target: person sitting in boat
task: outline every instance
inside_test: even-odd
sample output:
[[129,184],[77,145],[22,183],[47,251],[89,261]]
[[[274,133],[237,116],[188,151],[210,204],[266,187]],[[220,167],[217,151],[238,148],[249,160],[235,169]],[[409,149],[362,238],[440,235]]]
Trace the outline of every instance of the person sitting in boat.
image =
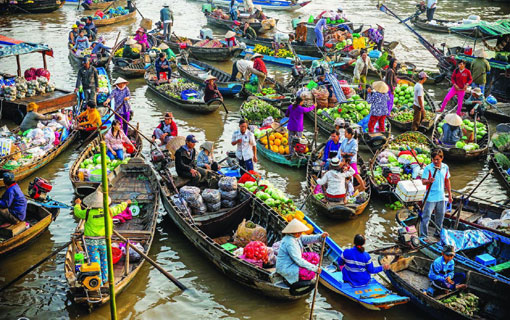
[[207,103],[212,100],[217,99],[223,101],[223,97],[216,84],[217,78],[211,75],[208,75],[204,82],[205,82],[204,95],[204,102]]
[[454,146],[461,138],[463,134],[463,130],[460,128],[463,123],[462,118],[456,114],[451,113],[446,115],[444,119],[445,121],[442,128],[443,132],[441,140],[442,143],[447,145]]
[[295,37],[297,42],[301,44],[302,44],[306,43],[308,30],[306,26],[306,21],[302,20],[300,21],[299,21],[297,26],[295,30]]
[[347,18],[341,7],[338,7],[334,17],[333,16],[333,20],[337,21],[343,19],[345,22],[347,19]]
[[76,45],[76,40],[79,35],[78,28],[78,27],[75,23],[73,26],[72,24],[72,29],[69,33],[68,40],[69,45],[74,46]]
[[52,115],[44,115],[37,112],[39,106],[35,103],[34,102],[30,102],[27,106],[27,113],[23,119],[23,120],[20,126],[20,131],[24,132],[24,131],[37,128],[39,121],[46,121],[54,119],[56,119],[56,117]]
[[77,51],[81,51],[85,50],[90,47],[89,39],[86,36],[86,31],[84,30],[80,30],[79,33],[78,37],[76,38],[75,45],[75,50]]
[[105,45],[105,41],[106,42],[103,36],[100,36],[96,42],[93,42],[91,46],[92,50],[92,54],[94,54],[98,57],[100,57],[104,56],[111,51],[111,48]]
[[94,23],[93,22],[93,18],[90,16],[89,15],[86,19],[85,23],[84,28],[87,32],[87,35],[91,41],[94,41],[96,38],[97,33],[97,29]]
[[370,117],[368,123],[368,133],[374,133],[376,122],[378,125],[378,132],[385,132],[385,120],[389,113],[388,110],[388,100],[390,99],[388,94],[389,88],[385,82],[381,81],[377,81],[372,84],[372,88],[367,89],[368,93],[367,102],[371,104],[370,113]]
[[486,109],[486,102],[481,88],[477,87],[473,89],[472,88],[469,98],[464,102],[464,106],[465,106],[470,116],[474,117],[476,112],[477,116],[477,120],[480,120],[480,117],[483,117]]
[[201,150],[199,154],[198,153],[197,162],[197,166],[208,170],[218,171],[220,167],[219,167],[218,163],[214,160],[214,147],[212,142],[205,142],[200,146]]
[[248,60],[244,59],[241,59],[233,63],[232,71],[232,75],[231,76],[230,81],[233,82],[237,81],[237,76],[239,73],[242,75],[242,79],[247,82],[250,80],[251,73],[250,69],[253,69],[253,61]]
[[157,79],[156,84],[159,85],[160,83],[161,77],[161,73],[165,74],[166,72],[167,80],[168,81],[170,80],[172,75],[172,71],[170,63],[166,57],[165,53],[161,52],[160,54],[159,52],[159,58],[154,62],[156,73]]
[[442,256],[436,258],[430,266],[428,277],[430,281],[430,285],[426,291],[426,294],[433,296],[453,290],[456,290],[467,287],[464,283],[466,279],[466,275],[463,273],[454,273],[455,264],[454,260],[455,252],[454,247],[450,245],[444,245],[442,252]]
[[136,147],[134,145],[124,132],[122,131],[121,122],[115,119],[112,122],[111,128],[105,136],[105,141],[107,148],[107,156],[112,160],[117,159],[124,160],[124,156],[125,152],[132,154],[136,151]]
[[336,158],[338,154],[340,147],[341,144],[339,134],[337,130],[332,130],[330,133],[330,138],[327,142],[323,152],[322,163],[322,164],[326,170],[329,168],[329,163],[332,158]]
[[338,132],[339,136],[339,141],[342,142],[345,138],[345,128],[349,127],[349,124],[345,122],[346,121],[342,118],[337,118],[334,123],[335,125],[335,130]]
[[243,37],[249,39],[255,39],[257,38],[257,34],[255,30],[250,26],[249,22],[245,22],[244,25],[242,32]]
[[8,224],[14,225],[21,221],[24,221],[26,217],[27,200],[20,188],[18,184],[16,183],[14,173],[7,171],[2,174],[3,181],[6,189],[0,200],[0,225],[7,223]]
[[123,50],[122,56],[123,58],[132,59],[136,59],[140,58],[140,53],[135,53],[133,50],[133,46],[136,45],[137,45],[137,43],[133,38],[129,38],[125,43]]
[[276,272],[284,278],[288,284],[290,284],[292,289],[294,285],[299,285],[299,269],[304,268],[315,273],[320,274],[322,270],[318,266],[311,263],[302,258],[304,246],[310,244],[319,242],[330,235],[326,232],[321,234],[311,235],[302,235],[303,233],[308,231],[309,229],[306,225],[297,219],[293,219],[282,231],[283,237],[278,252],[276,262]]
[[362,48],[360,55],[357,59],[353,73],[354,83],[359,84],[364,90],[367,83],[367,76],[369,70],[378,71],[373,65],[370,58],[369,58],[366,50]]
[[90,99],[87,103],[87,109],[77,116],[78,125],[78,129],[82,129],[88,131],[92,131],[99,127],[101,127],[102,123],[101,116],[99,112],[96,107],[96,103]]
[[358,233],[354,238],[354,247],[344,250],[338,262],[341,267],[343,265],[342,271],[343,281],[351,284],[352,286],[357,287],[363,286],[369,283],[371,279],[371,274],[375,274],[390,268],[389,264],[384,264],[381,266],[375,267],[368,252],[365,252],[364,245],[366,241],[364,236]]
[[258,91],[256,92],[260,93],[261,92],[267,76],[267,69],[265,64],[263,60],[263,55],[259,54],[260,53],[255,53],[251,58],[254,64],[253,65],[253,69],[250,70],[252,74],[256,75],[258,79]]
[[144,28],[140,27],[141,28],[137,29],[136,34],[133,39],[140,45],[142,46],[142,50],[140,51],[145,52],[149,47],[150,49],[150,43],[149,45],[147,35]]
[[206,172],[203,168],[197,167],[196,162],[196,151],[194,148],[197,141],[194,135],[188,135],[185,140],[185,144],[178,149],[175,153],[175,168],[179,177],[191,180],[189,185],[194,186],[198,186],[201,181],[206,177]]
[[229,9],[229,13],[232,21],[234,21],[238,20],[239,12],[237,2],[236,0],[231,0],[230,2]]
[[347,164],[340,166],[340,159],[335,157],[330,160],[329,165],[329,169],[321,178],[317,180],[317,184],[322,186],[327,185],[327,187],[324,193],[327,201],[332,202],[342,202],[347,203],[346,190],[346,178],[352,177],[355,173],[354,169]]
[[359,184],[358,189],[363,192],[366,188],[365,183],[359,172],[357,165],[358,148],[358,144],[357,133],[352,127],[345,128],[345,137],[342,141],[340,149],[340,156],[344,158],[349,156],[350,160],[350,166],[354,169],[355,173],[354,176]]
[[260,21],[266,20],[267,18],[268,17],[264,14],[263,9],[261,5],[257,5],[256,7],[255,5],[255,11],[250,17],[250,18],[259,20]]
[[[103,195],[101,186],[83,199],[83,207],[81,199],[75,199],[74,214],[77,218],[85,220],[84,227],[84,239],[90,262],[97,262],[100,266],[100,275],[104,286],[108,281],[108,271],[105,236],[105,225]],[[113,230],[113,223],[111,218],[123,212],[131,203],[131,199],[109,208],[109,220],[110,230]],[[112,203],[110,197],[108,197],[108,204]]]
[[225,35],[225,38],[226,46],[230,48],[237,47],[238,45],[236,38],[236,33],[233,31],[229,30]]
[[114,83],[115,88],[111,91],[110,95],[107,99],[102,105],[107,106],[113,98],[115,111],[119,115],[115,114],[115,119],[119,121],[121,125],[123,131],[127,136],[128,132],[128,124],[132,117],[133,113],[129,101],[131,98],[130,91],[127,86],[129,82],[121,77],[118,77]]
[[160,145],[165,145],[174,137],[178,135],[178,129],[176,124],[174,120],[173,121],[173,116],[172,112],[167,112],[164,117],[164,120],[160,122],[160,123],[156,128],[153,133],[152,137],[152,141],[155,142],[158,140]]

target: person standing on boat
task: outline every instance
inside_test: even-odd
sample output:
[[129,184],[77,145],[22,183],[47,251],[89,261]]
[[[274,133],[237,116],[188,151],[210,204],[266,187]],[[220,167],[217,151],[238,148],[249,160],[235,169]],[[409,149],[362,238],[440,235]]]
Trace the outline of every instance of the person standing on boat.
[[450,245],[444,245],[442,252],[442,256],[436,258],[430,266],[428,277],[430,281],[430,284],[426,292],[430,296],[435,296],[439,293],[443,293],[447,291],[456,290],[466,287],[465,283],[466,279],[466,275],[463,273],[454,273],[455,265],[454,259],[455,253],[454,247]]
[[466,62],[461,59],[458,63],[458,67],[454,70],[452,76],[451,81],[453,85],[445,97],[442,103],[441,107],[440,112],[443,112],[446,106],[453,96],[457,96],[458,103],[457,104],[457,114],[461,115],[462,106],[465,93],[467,86],[471,84],[473,79],[472,78],[471,73],[466,67]]
[[427,0],[426,9],[427,21],[430,22],[433,20],[435,11],[436,9],[438,0]]
[[317,23],[314,29],[316,37],[316,43],[317,47],[322,48],[324,47],[324,34],[323,34],[325,27],[327,30],[327,18],[331,18],[331,14],[328,12],[326,12]]
[[152,138],[153,143],[158,139],[160,145],[165,145],[174,137],[178,135],[178,129],[176,124],[173,118],[173,112],[167,112],[164,117],[164,120],[160,122],[160,123],[156,128],[153,133]]
[[363,90],[365,90],[367,82],[367,77],[369,69],[374,71],[378,71],[373,65],[370,58],[367,53],[365,49],[361,49],[360,55],[356,61],[356,64],[353,73],[354,83],[360,85]]
[[388,85],[389,90],[388,92],[389,98],[387,106],[388,106],[388,114],[390,114],[394,104],[394,91],[398,84],[397,71],[398,64],[396,58],[392,58],[391,60],[390,58],[389,66],[387,70],[384,78],[384,82]]
[[125,152],[132,154],[136,151],[136,148],[126,134],[122,131],[121,122],[117,120],[113,120],[111,128],[105,136],[105,140],[107,148],[107,156],[112,160],[117,159],[124,160],[124,156]]
[[174,18],[173,15],[172,11],[169,9],[169,5],[168,4],[164,4],[162,9],[160,11],[160,20],[163,25],[163,36],[166,41],[170,41],[171,34],[171,30],[173,23]]
[[305,232],[309,231],[309,228],[303,223],[297,219],[293,219],[282,231],[283,237],[278,252],[276,262],[276,273],[280,274],[292,287],[299,282],[299,269],[303,268],[316,273],[320,274],[322,270],[317,266],[303,259],[304,246],[310,244],[317,243],[329,236],[327,232],[321,234],[309,235],[301,235]]
[[347,19],[346,14],[344,13],[342,8],[340,7],[338,7],[335,15],[333,20],[337,21],[343,19],[345,22]]
[[487,59],[487,54],[483,48],[478,48],[475,53],[476,58],[471,64],[471,68],[473,81],[471,84],[471,88],[479,88],[482,94],[486,93],[485,92],[485,88],[487,79],[487,75],[491,70],[490,64]]
[[36,129],[39,122],[40,121],[48,121],[56,118],[54,117],[56,116],[48,115],[44,115],[37,112],[39,107],[36,103],[32,102],[30,102],[27,106],[27,113],[23,119],[23,120],[20,126],[20,131],[23,132],[30,129]]
[[232,74],[230,80],[232,82],[237,81],[237,76],[240,72],[244,81],[248,82],[250,79],[251,74],[250,69],[253,69],[253,65],[254,65],[253,61],[248,60],[244,59],[241,59],[233,63]]
[[297,96],[294,102],[288,108],[286,112],[285,116],[289,118],[287,127],[289,135],[289,157],[293,156],[295,152],[295,146],[299,140],[302,136],[303,130],[303,118],[304,114],[311,111],[315,109],[315,105],[308,107],[302,107],[303,97]]
[[6,223],[14,225],[21,221],[25,221],[26,216],[27,200],[20,188],[18,184],[16,183],[14,173],[7,171],[2,174],[3,181],[6,189],[0,200],[0,225]]
[[238,8],[237,1],[235,0],[231,0],[230,2],[229,9],[229,13],[231,17],[231,20],[234,21],[238,20]]
[[263,56],[259,53],[255,53],[251,58],[253,62],[253,68],[248,68],[251,73],[256,75],[258,79],[258,91],[256,92],[260,93],[263,87],[265,80],[267,76],[267,71],[266,66],[263,60]]
[[[100,266],[100,273],[103,286],[108,282],[108,270],[105,235],[105,225],[103,195],[102,188],[100,187],[83,199],[83,207],[81,199],[75,199],[74,214],[79,219],[85,220],[84,227],[84,238],[87,251],[90,262],[97,262]],[[121,213],[131,204],[131,199],[109,208],[108,221],[111,231],[113,227],[112,217]],[[108,196],[108,203],[111,204],[111,200]]]
[[84,95],[84,102],[86,103],[90,101],[96,103],[96,95],[99,89],[98,84],[98,73],[95,67],[91,66],[91,62],[89,57],[84,57],[82,61],[82,66],[78,72],[76,84],[75,88],[75,92],[80,91],[80,86]]
[[202,168],[197,167],[196,162],[196,151],[194,148],[197,141],[194,135],[188,135],[185,140],[185,144],[178,149],[175,153],[175,166],[178,176],[187,179],[191,179],[189,185],[194,186],[198,186],[201,181],[206,177],[206,171]]
[[77,24],[73,24],[75,25],[72,25],[72,29],[69,33],[68,39],[68,43],[72,46],[75,46],[76,44],[76,39],[77,39],[79,35],[78,28]]
[[426,72],[422,71],[418,74],[419,81],[415,84],[414,88],[413,119],[411,130],[413,131],[417,131],[421,124],[425,116],[424,95],[424,90],[423,85],[427,80],[428,76]]
[[204,82],[206,83],[204,90],[204,102],[207,103],[213,100],[218,100],[223,101],[223,97],[216,84],[217,78],[211,75],[208,75]]
[[115,119],[120,123],[124,134],[128,135],[128,124],[132,117],[132,110],[129,101],[131,98],[130,91],[127,86],[129,82],[121,77],[118,77],[114,83],[115,87],[111,92],[107,100],[102,104],[107,107],[111,100],[115,101],[114,102],[114,111],[120,115],[115,114]]
[[389,115],[388,110],[388,102],[390,98],[388,94],[389,88],[385,82],[381,81],[377,81],[372,84],[373,90],[369,86],[368,91],[368,96],[366,101],[371,104],[370,113],[370,117],[368,123],[368,133],[374,133],[376,123],[378,123],[378,132],[385,132],[385,118]]
[[295,30],[295,34],[296,40],[297,42],[302,44],[306,43],[308,30],[306,26],[306,21],[302,20],[301,22],[300,20]]
[[364,236],[358,233],[354,238],[354,247],[347,249],[343,251],[338,263],[341,267],[343,265],[342,271],[343,281],[351,284],[355,287],[363,286],[369,283],[371,279],[371,274],[376,274],[391,267],[387,264],[375,267],[368,252],[365,252],[364,245],[366,241]]
[[89,100],[87,103],[87,107],[85,111],[84,111],[75,118],[78,122],[78,129],[83,129],[87,131],[91,131],[99,127],[101,127],[102,123],[101,115],[97,109],[95,101]]
[[[442,228],[446,205],[445,188],[448,193],[448,197],[447,202],[452,203],[453,199],[451,189],[449,166],[443,163],[444,155],[442,150],[436,149],[431,152],[431,157],[432,163],[425,167],[422,176],[422,182],[430,191],[428,197],[424,206],[419,229],[420,233],[420,237],[428,237],[428,230],[429,222],[433,212],[435,211],[435,223],[436,229],[434,235],[435,237],[439,237]],[[434,172],[436,173],[434,178]]]
[[330,133],[330,138],[327,142],[323,152],[322,163],[322,164],[326,170],[329,168],[329,164],[330,160],[337,157],[341,144],[341,143],[338,130],[332,130]]
[[162,73],[167,75],[167,81],[170,81],[172,75],[172,71],[171,66],[169,61],[166,57],[165,53],[161,52],[159,53],[159,57],[154,63],[157,78],[156,85],[160,84],[161,75]]
[[255,12],[254,14],[250,16],[250,18],[258,20],[261,22],[267,19],[267,16],[263,13],[263,9],[261,5],[257,5],[256,7],[255,5]]
[[359,186],[357,187],[363,192],[366,188],[365,183],[363,179],[360,175],[357,165],[357,159],[358,147],[357,134],[352,127],[345,128],[345,138],[342,142],[340,148],[340,155],[338,158],[342,157],[343,158],[350,158],[350,166],[354,169],[355,173],[354,176],[358,182]]
[[255,137],[253,133],[248,129],[248,124],[244,118],[239,121],[239,129],[233,133],[231,143],[233,146],[237,146],[236,152],[236,156],[239,162],[239,164],[245,171],[249,171],[254,170],[254,162],[257,163],[257,150]]

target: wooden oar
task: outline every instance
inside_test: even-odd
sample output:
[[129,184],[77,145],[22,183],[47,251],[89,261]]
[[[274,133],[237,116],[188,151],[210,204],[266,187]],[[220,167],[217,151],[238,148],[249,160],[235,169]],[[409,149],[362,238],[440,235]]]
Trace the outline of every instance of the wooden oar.
[[451,218],[454,218],[456,214],[457,215],[454,227],[454,229],[458,229],[458,227],[462,210],[465,199],[467,201],[476,190],[486,179],[493,171],[493,169],[490,169],[480,182],[473,188],[467,196],[466,198],[462,197],[460,202],[459,205],[456,210],[451,216]]
[[[110,63],[112,59],[115,54],[115,52],[113,52],[113,49],[111,53],[110,51],[110,55],[108,60],[106,64],[106,66],[107,68]],[[117,45],[119,37],[121,32],[119,31],[116,38],[114,46],[111,48],[115,48]]]
[[[316,276],[315,280],[316,280],[311,307],[309,319],[312,320],[314,307],[316,298],[316,296],[318,289],[319,280],[320,274],[316,272]],[[324,251],[325,246],[326,238],[323,238],[321,244],[321,250],[319,263],[318,268],[320,269],[322,265],[322,263]]]
[[[169,273],[166,271],[158,264],[135,246],[131,246],[129,247],[133,249],[152,265],[159,271],[175,284],[177,287],[183,291],[187,290],[187,287],[185,286],[179,281]],[[113,230],[113,233],[123,241],[128,243],[128,240],[115,230]]]
[[214,102],[220,102],[220,103],[223,107],[226,113],[228,114],[228,110],[225,105],[222,99],[218,98],[214,98],[216,99],[213,99],[207,102],[207,105],[209,105],[213,103]]

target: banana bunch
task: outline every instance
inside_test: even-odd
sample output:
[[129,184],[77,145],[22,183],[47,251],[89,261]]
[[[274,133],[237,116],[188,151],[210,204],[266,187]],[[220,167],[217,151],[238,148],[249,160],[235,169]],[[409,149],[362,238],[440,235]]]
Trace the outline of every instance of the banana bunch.
[[272,51],[274,53],[269,47],[258,44],[257,45],[255,45],[253,52],[268,55],[270,55]]
[[285,49],[279,49],[277,55],[275,56],[282,58],[294,58],[294,57],[293,53],[289,50]]

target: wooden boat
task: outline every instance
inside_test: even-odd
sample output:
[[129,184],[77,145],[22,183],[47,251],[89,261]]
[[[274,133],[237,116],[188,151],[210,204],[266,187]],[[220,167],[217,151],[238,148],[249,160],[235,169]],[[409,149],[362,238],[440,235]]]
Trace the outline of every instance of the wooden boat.
[[[19,223],[8,228],[0,228],[0,257],[17,250],[30,243],[42,234],[57,217],[60,211],[60,208],[47,208],[28,199],[26,214],[26,220]],[[27,229],[26,223],[30,223]]]
[[[244,219],[249,220],[265,228],[267,232],[267,245],[270,246],[282,237],[281,232],[286,224],[283,218],[270,209],[266,204],[244,188],[239,188],[238,203],[235,207],[205,214],[198,216],[192,216],[188,210],[183,210],[174,202],[178,197],[174,188],[170,187],[174,184],[166,165],[160,166],[159,172],[163,182],[161,191],[163,204],[171,220],[193,245],[225,275],[245,286],[255,290],[267,296],[284,300],[296,300],[304,297],[312,290],[314,283],[310,282],[298,290],[291,290],[290,286],[284,282],[283,278],[274,272],[275,268],[265,268],[256,266],[236,256],[222,245],[229,242],[233,233]],[[209,187],[218,187],[214,180],[208,180]],[[180,181],[175,184],[177,188],[185,185],[187,181]]]
[[510,229],[506,228],[497,229],[484,226],[479,223],[480,219],[488,218],[493,219],[500,219],[504,210],[510,208],[504,205],[498,206],[494,204],[485,203],[482,201],[478,201],[471,199],[467,201],[460,197],[455,197],[452,206],[452,212],[446,212],[444,216],[450,218],[452,214],[459,206],[462,200],[464,203],[460,215],[460,222],[480,229],[488,230],[506,237],[510,237]]
[[[207,24],[230,30],[233,25],[234,25],[234,21],[230,19],[226,20],[227,19],[222,19],[214,15],[207,11],[205,11],[204,14],[207,20]],[[278,19],[274,19],[275,23],[274,26],[268,23],[263,23],[258,20],[241,20],[240,22],[243,23],[246,21],[248,21],[249,25],[258,33],[265,33],[273,30],[276,26]],[[272,19],[269,16],[268,19]]]
[[[458,228],[455,230],[462,231],[470,231],[477,230],[482,231],[484,235],[491,242],[472,248],[464,249],[456,246],[456,254],[454,258],[456,264],[483,274],[493,279],[493,282],[501,282],[510,287],[510,238],[487,230],[480,229],[470,225],[459,222]],[[428,240],[433,239],[432,242],[425,242],[426,239],[420,238],[421,252],[430,258],[434,259],[442,253],[442,244],[445,240],[441,237],[441,239],[429,236]],[[420,224],[418,222],[418,214],[407,210],[401,210],[397,212],[396,220],[402,227],[415,226],[419,233]],[[496,259],[496,264],[491,266],[487,266],[477,261],[476,257],[483,254],[488,254]],[[445,217],[442,228],[441,233],[447,232],[454,229],[456,221],[450,218]],[[431,223],[427,234],[432,235],[436,230]],[[433,215],[431,220],[435,217]],[[470,240],[470,243],[474,240]]]
[[419,143],[427,147],[431,150],[434,148],[432,141],[426,136],[420,132],[414,131],[409,131],[392,138],[387,141],[386,144],[375,153],[369,164],[369,178],[372,189],[374,190],[376,194],[385,197],[392,197],[395,187],[395,185],[390,184],[387,180],[383,183],[377,183],[375,177],[375,171],[376,167],[380,165],[377,160],[379,154],[388,148],[392,142],[406,143],[407,140],[418,140]]
[[[70,48],[69,49],[69,56],[72,62],[76,64],[81,65],[83,58],[83,56],[79,55],[77,55],[75,50]],[[109,55],[104,55],[106,56],[102,56],[99,60],[93,62],[94,67],[106,67],[109,61]]]
[[[445,145],[441,143],[442,134],[438,131],[439,125],[444,119],[445,113],[438,117],[437,117],[434,123],[434,129],[432,133],[432,141],[436,147],[442,149],[447,159],[472,160],[480,158],[488,153],[488,144],[490,135],[489,132],[490,129],[487,121],[484,117],[479,121],[485,125],[487,129],[487,133],[479,140],[477,139],[476,143],[479,144],[479,148],[475,150],[467,151],[461,148],[458,148],[454,146]],[[467,119],[469,117],[463,117]]]
[[[160,187],[155,173],[150,165],[146,164],[142,158],[136,157],[127,164],[123,164],[117,167],[117,175],[110,181],[111,187],[108,192],[113,205],[129,200],[136,201],[140,212],[131,220],[118,224],[114,224],[114,230],[118,232],[132,243],[137,243],[142,245],[144,253],[149,254],[157,223],[160,192]],[[90,309],[108,303],[110,297],[107,284],[98,290],[87,290],[80,280],[80,272],[76,271],[75,254],[82,252],[85,256],[83,238],[73,240],[66,253],[64,266],[66,279],[70,288],[70,292],[75,303],[88,305]],[[145,259],[141,258],[137,261],[130,261],[129,254],[123,256],[114,266],[114,274],[116,294],[120,294],[136,276],[142,267]],[[81,220],[75,231],[82,232],[85,221]],[[116,236],[112,234],[112,243],[119,243],[123,242]]]
[[490,119],[495,120],[501,123],[510,123],[510,103],[499,103],[494,106],[489,105],[487,109],[484,114],[486,118]]
[[125,0],[117,0],[113,1],[108,1],[98,2],[89,4],[85,2],[82,2],[81,5],[83,6],[84,10],[104,10],[108,8],[108,7],[112,7],[115,8],[119,6],[126,6],[127,1]]
[[9,13],[50,13],[56,11],[64,5],[66,1],[64,0],[45,0],[33,1],[23,0],[15,2],[3,1],[0,5],[0,13],[8,12]]
[[205,86],[204,80],[208,73],[214,76],[218,79],[216,83],[221,94],[231,96],[240,93],[243,88],[241,81],[230,82],[231,75],[228,73],[203,62],[192,59],[185,61],[182,58],[177,64],[177,68],[181,76],[203,87]]
[[466,36],[471,36],[475,33],[471,30],[453,31],[450,28],[453,26],[457,26],[461,24],[461,22],[453,21],[452,20],[434,19],[436,23],[432,24],[427,22],[427,19],[422,19],[418,17],[414,17],[416,18],[411,19],[411,23],[416,27],[422,30],[437,33],[449,33]]
[[118,23],[130,20],[136,18],[136,11],[134,11],[127,14],[113,17],[112,18],[104,19],[98,19],[94,20],[94,23],[96,27],[101,27]]
[[[286,58],[278,57],[262,54],[265,63],[277,65],[285,67],[292,68],[295,66],[295,58]],[[318,60],[319,58],[310,56],[298,55],[299,59],[300,59],[301,63],[307,66],[310,66],[314,60]],[[239,56],[242,57],[250,56],[254,54],[254,47],[248,46],[243,50]]]
[[[415,254],[410,256],[401,258],[392,262],[389,270],[385,271],[393,286],[399,293],[410,297],[411,302],[423,312],[437,319],[451,320],[456,319],[506,319],[510,316],[507,297],[510,292],[510,286],[501,282],[496,281],[485,275],[468,270],[462,266],[455,264],[455,272],[461,272],[467,275],[466,279],[467,289],[459,291],[457,290],[434,297],[430,296],[423,292],[429,287],[428,272],[433,261]],[[460,312],[454,309],[445,303],[444,299],[460,293],[461,292],[469,292],[474,294],[480,298],[479,311],[471,316]]]
[[[44,156],[37,159],[31,163],[25,166],[21,166],[10,171],[15,175],[15,181],[19,182],[20,181],[31,175],[49,163],[70,146],[78,135],[78,130],[72,130],[64,141],[62,141],[57,145],[48,150]],[[1,161],[0,166],[2,166],[10,159],[8,158]],[[0,182],[0,188],[4,188],[5,185],[2,179]],[[18,128],[12,131],[16,133],[19,129]]]
[[242,93],[249,99],[253,97],[264,101],[276,107],[281,109],[285,109],[289,106],[292,101],[293,97],[291,90],[286,86],[281,83],[270,77],[266,77],[263,88],[271,88],[276,91],[276,95],[256,95],[255,93],[251,92],[244,86]]
[[258,139],[256,143],[257,145],[257,154],[261,155],[272,162],[292,167],[300,168],[306,166],[308,156],[303,155],[296,157],[291,158],[287,155],[283,155],[279,153],[274,152],[269,149],[267,149]]
[[191,41],[192,45],[186,47],[192,57],[198,60],[219,61],[227,61],[238,56],[244,50],[239,47],[221,47],[211,48],[195,46],[194,45],[202,40],[196,39],[192,39],[177,37],[172,34],[171,41],[164,41],[174,52],[180,52],[180,43],[183,42]]
[[[86,159],[97,153],[100,147],[100,143],[103,137],[99,135],[91,141],[86,148],[81,151],[77,158],[73,163],[69,171],[69,175],[74,191],[78,196],[83,197],[95,191],[102,182],[84,181],[80,180],[79,175],[80,164]],[[136,147],[136,152],[131,155],[131,159],[140,156],[143,146],[143,141],[138,132],[129,128],[128,132],[128,136],[134,143]],[[115,175],[116,171],[113,171],[110,175],[109,179],[112,179]]]
[[[287,11],[292,11],[297,10],[305,6],[312,1],[304,1],[293,3],[292,1],[280,0],[254,0],[253,3],[254,6],[260,5],[262,8],[270,10]],[[217,4],[228,5],[230,4],[230,0],[213,0],[213,3]],[[236,0],[240,5],[244,2],[241,0]],[[199,0],[203,2],[207,2],[207,0]]]
[[[125,58],[121,57],[116,57],[115,54],[112,59],[114,66],[114,70],[118,73],[126,77],[132,78],[143,77],[146,71],[146,65],[151,62],[151,60],[148,55],[141,56],[140,58],[136,59]],[[112,48],[112,52],[114,55],[119,49],[123,48],[128,38],[125,38],[120,41]],[[158,42],[157,38],[149,34],[148,34],[147,40],[151,46],[156,46]],[[172,64],[172,70],[174,70],[175,64]]]
[[[309,43],[302,43],[294,41],[291,44],[295,52],[300,55],[315,57],[322,58],[322,54],[319,50],[315,44]],[[252,39],[241,37],[237,38],[242,42],[249,46],[254,46],[258,44],[271,48],[274,41],[272,38],[267,38],[259,37]]]
[[[343,219],[343,220],[355,218],[362,214],[370,201],[371,191],[369,185],[370,183],[368,177],[366,168],[363,159],[358,155],[357,165],[361,176],[364,180],[367,187],[367,196],[366,200],[360,203],[351,203],[345,204],[342,202],[329,202],[325,199],[319,201],[314,195],[314,191],[317,185],[317,176],[318,170],[322,170],[322,166],[319,164],[318,168],[316,162],[322,162],[322,156],[325,144],[323,144],[317,153],[310,156],[307,165],[307,183],[308,189],[307,191],[312,193],[308,200],[316,212],[333,219]],[[357,179],[352,178],[354,183]]]
[[[197,99],[185,100],[180,97],[176,97],[169,95],[162,91],[158,90],[155,82],[151,78],[151,73],[146,73],[145,77],[145,81],[150,89],[156,94],[161,97],[169,101],[173,105],[190,112],[195,113],[206,114],[211,113],[217,110],[221,105],[221,101],[217,100],[209,101],[209,103],[204,103],[202,93],[199,93],[202,95]],[[156,76],[152,75],[154,77]]]

